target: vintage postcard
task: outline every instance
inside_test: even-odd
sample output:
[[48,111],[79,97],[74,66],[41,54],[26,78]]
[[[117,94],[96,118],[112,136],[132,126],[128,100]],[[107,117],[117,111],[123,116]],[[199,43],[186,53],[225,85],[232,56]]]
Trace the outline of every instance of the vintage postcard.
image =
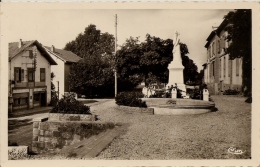
[[1,103],[1,166],[71,166],[202,166],[260,166],[259,138],[259,73],[259,3],[255,2],[109,2],[54,2],[50,3],[28,2],[21,3],[3,2],[1,6]]

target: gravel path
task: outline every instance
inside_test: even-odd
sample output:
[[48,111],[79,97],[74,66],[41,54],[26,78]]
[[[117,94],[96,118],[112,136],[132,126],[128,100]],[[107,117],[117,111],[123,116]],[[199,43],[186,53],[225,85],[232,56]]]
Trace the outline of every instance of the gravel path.
[[[127,123],[129,126],[124,134],[115,139],[109,146],[94,159],[97,160],[101,159],[112,160],[154,160],[158,159],[162,160],[189,159],[248,159],[251,155],[251,104],[245,103],[245,98],[241,97],[227,96],[212,96],[212,98],[215,102],[219,111],[197,115],[167,116],[161,115],[130,114],[116,108],[115,100],[105,100],[100,103],[93,103],[91,106],[91,113],[99,115],[100,121],[107,121],[117,123]],[[58,155],[39,155],[26,157],[25,159],[69,159]],[[242,150],[244,153],[240,155],[231,154],[227,152],[229,147],[235,147]]]
[[[136,160],[165,159],[231,159],[250,158],[251,154],[251,137],[251,105],[244,102],[246,98],[240,97],[218,96],[212,96],[219,111],[210,113],[197,115],[170,116],[156,115],[132,114],[127,114],[123,111],[114,108],[114,101],[109,101],[101,105],[92,107],[92,111],[99,115],[102,121],[107,121],[129,123],[130,125],[126,133],[113,141],[109,147],[102,152],[96,159],[122,159]],[[240,155],[229,154],[227,151],[229,147],[235,147],[246,152]]]

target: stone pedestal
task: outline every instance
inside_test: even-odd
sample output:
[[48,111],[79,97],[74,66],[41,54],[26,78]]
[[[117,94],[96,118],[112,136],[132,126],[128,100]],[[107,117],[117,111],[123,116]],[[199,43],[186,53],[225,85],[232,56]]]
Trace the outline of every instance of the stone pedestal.
[[203,89],[203,101],[209,101],[209,93],[207,89]]
[[171,97],[172,99],[176,99],[177,97],[177,90],[174,88],[173,88],[171,93]]

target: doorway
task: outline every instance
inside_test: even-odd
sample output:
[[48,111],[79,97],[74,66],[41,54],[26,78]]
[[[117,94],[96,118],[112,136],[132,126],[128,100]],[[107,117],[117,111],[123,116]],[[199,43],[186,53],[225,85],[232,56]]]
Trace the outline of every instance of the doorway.
[[41,98],[40,96],[41,102],[41,106],[46,106],[46,92],[40,94]]
[[220,81],[220,92],[223,92],[223,81]]

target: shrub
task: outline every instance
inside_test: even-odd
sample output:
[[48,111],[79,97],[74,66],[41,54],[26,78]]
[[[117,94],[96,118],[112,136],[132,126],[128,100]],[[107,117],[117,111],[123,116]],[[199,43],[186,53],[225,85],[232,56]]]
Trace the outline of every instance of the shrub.
[[116,99],[116,104],[119,105],[134,107],[139,107],[146,108],[147,106],[145,101],[143,102],[140,98],[144,97],[143,96],[143,94],[139,92],[121,92],[116,96],[115,101]]
[[63,96],[63,98],[61,98],[53,108],[51,111],[51,113],[58,113],[75,114],[91,114],[90,111],[90,107],[88,106],[86,106],[81,102],[75,99],[74,95],[70,94],[66,96]]
[[191,89],[193,90],[189,90],[189,94],[191,99],[202,99],[202,95],[203,97],[202,92],[203,91],[201,91],[198,89]]
[[15,142],[8,140],[8,146],[17,146],[19,145]]
[[225,90],[223,94],[224,95],[238,95],[240,92],[236,90],[235,90],[227,89],[229,90]]

